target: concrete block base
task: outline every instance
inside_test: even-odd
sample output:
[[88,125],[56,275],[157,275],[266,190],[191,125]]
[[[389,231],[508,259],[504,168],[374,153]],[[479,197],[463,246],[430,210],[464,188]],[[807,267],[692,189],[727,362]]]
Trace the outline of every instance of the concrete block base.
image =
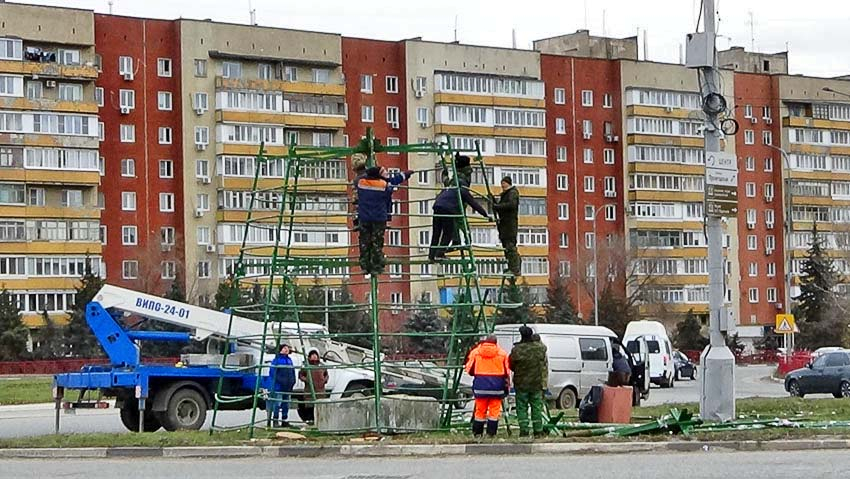
[[[433,430],[439,427],[440,409],[438,401],[432,398],[401,395],[381,397],[380,418],[380,427],[382,432],[398,433]],[[319,400],[315,405],[316,426],[320,432],[336,433],[371,430],[376,430],[376,410],[374,398],[351,398],[339,400]]]

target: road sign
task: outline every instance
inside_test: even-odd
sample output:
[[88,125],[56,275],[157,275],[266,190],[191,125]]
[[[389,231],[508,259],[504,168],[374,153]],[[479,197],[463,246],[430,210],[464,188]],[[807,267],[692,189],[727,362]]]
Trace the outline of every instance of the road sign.
[[706,168],[706,174],[705,176],[707,185],[725,186],[732,187],[737,187],[737,181],[738,175],[737,171],[728,170],[724,169]]
[[792,334],[799,331],[795,323],[795,318],[793,314],[777,314],[775,320],[775,332],[781,334]]
[[737,217],[738,209],[737,203],[733,202],[722,202],[715,201],[707,203],[707,216],[733,217]]
[[706,186],[707,199],[710,201],[722,201],[737,202],[738,194],[737,187],[710,185]]
[[723,152],[711,152],[707,154],[705,165],[708,168],[712,168],[733,171],[738,171],[736,154]]

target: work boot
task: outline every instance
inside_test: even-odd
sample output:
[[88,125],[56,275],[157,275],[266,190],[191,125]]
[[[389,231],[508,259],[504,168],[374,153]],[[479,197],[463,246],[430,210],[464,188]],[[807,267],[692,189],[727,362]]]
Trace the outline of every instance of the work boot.
[[486,424],[486,431],[487,435],[491,437],[495,437],[497,433],[499,421],[497,420],[488,420]]
[[483,434],[485,425],[484,421],[474,420],[472,424],[472,429],[473,435],[476,440],[480,440]]
[[534,438],[537,439],[542,439],[547,437],[548,435],[548,433],[544,431],[535,431],[534,434]]

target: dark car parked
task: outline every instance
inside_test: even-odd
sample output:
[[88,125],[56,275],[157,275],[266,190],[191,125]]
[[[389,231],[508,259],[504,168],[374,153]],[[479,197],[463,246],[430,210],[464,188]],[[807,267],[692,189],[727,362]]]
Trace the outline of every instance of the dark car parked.
[[792,396],[803,397],[807,394],[832,393],[836,398],[845,397],[850,397],[850,351],[843,351],[831,352],[820,356],[806,367],[789,372],[785,379],[785,388]]
[[688,359],[688,357],[676,349],[673,353],[675,369],[675,374],[676,380],[680,380],[684,378],[688,378],[692,380],[696,379],[696,367],[694,363]]

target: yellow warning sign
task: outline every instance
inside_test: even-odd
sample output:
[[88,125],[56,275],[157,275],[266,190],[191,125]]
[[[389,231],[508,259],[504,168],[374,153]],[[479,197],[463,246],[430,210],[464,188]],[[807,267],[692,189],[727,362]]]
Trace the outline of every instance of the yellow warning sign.
[[799,331],[796,326],[795,322],[795,318],[793,314],[777,314],[775,322],[775,332],[781,334],[789,334],[794,333]]

